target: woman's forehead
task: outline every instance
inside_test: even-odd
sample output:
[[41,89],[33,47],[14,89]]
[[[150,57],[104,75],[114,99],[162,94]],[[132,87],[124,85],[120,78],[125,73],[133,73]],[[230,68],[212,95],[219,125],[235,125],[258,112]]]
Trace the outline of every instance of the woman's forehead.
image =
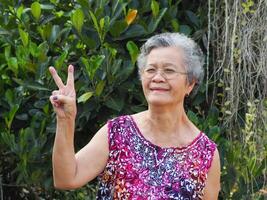
[[175,66],[183,64],[183,54],[182,50],[181,50],[176,47],[159,47],[161,48],[156,48],[152,50],[151,51],[148,55],[147,58],[147,64],[150,65],[154,65],[159,64],[167,66],[167,65],[171,66]]

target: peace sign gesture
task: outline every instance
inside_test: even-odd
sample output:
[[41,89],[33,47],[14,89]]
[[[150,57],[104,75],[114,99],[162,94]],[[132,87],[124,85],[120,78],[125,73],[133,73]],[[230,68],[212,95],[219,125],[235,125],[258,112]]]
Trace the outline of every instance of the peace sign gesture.
[[58,88],[58,90],[53,90],[51,97],[50,95],[50,100],[57,115],[57,118],[65,120],[68,119],[74,120],[76,116],[77,111],[76,104],[76,94],[74,84],[74,68],[71,64],[70,66],[69,64],[68,71],[67,83],[64,85],[62,81],[54,67],[49,67],[49,70]]

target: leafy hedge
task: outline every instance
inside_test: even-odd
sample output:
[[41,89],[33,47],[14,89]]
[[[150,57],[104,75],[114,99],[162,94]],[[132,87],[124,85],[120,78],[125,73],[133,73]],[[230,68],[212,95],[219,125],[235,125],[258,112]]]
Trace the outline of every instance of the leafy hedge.
[[[149,37],[156,33],[178,31],[193,37],[206,52],[207,40],[207,23],[206,14],[207,6],[205,1],[192,1],[150,0],[146,1],[128,0],[106,0],[98,1],[78,0],[74,1],[44,0],[36,1],[0,0],[0,115],[0,169],[1,173],[0,182],[0,191],[4,198],[23,199],[43,198],[68,199],[93,199],[96,190],[95,181],[76,191],[61,192],[53,190],[52,177],[51,152],[55,133],[55,116],[48,100],[52,90],[56,88],[51,77],[48,72],[48,66],[54,65],[62,77],[66,79],[66,66],[71,63],[75,66],[75,84],[78,100],[78,112],[76,123],[75,148],[79,149],[86,144],[97,130],[109,119],[115,116],[142,111],[147,107],[143,96],[135,64],[140,45]],[[230,194],[235,184],[241,183],[242,177],[229,179],[229,172],[237,172],[239,168],[238,163],[232,163],[236,149],[223,149],[233,144],[227,141],[220,126],[220,105],[210,107],[211,95],[206,102],[206,87],[202,85],[197,96],[187,100],[186,105],[190,119],[218,143],[222,155],[223,171],[223,181],[227,182],[228,186],[222,186],[221,199],[230,198]],[[257,177],[262,177],[264,164],[255,171],[255,179],[258,184],[250,193],[257,191],[263,186],[263,179]],[[242,187],[233,191],[237,195],[247,194]]]

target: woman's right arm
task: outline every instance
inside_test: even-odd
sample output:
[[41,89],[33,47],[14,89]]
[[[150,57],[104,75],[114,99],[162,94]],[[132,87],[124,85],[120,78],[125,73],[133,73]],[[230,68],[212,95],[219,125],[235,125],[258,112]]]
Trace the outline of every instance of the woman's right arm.
[[106,165],[109,151],[108,148],[107,129],[107,125],[103,126],[96,134],[86,146],[84,147],[75,155],[74,148],[73,140],[74,122],[66,121],[57,121],[57,130],[53,150],[53,155],[52,159],[53,165],[53,170],[54,186],[59,189],[73,189],[78,188],[84,185],[93,179],[103,171]]
[[107,125],[103,126],[96,134],[89,143],[76,154],[75,155],[74,144],[75,121],[76,113],[76,95],[74,87],[74,71],[73,66],[69,66],[68,71],[68,78],[66,86],[63,84],[55,69],[52,66],[49,70],[59,89],[54,91],[53,92],[50,100],[53,106],[57,116],[57,121],[56,134],[54,143],[52,160],[53,166],[53,171],[54,187],[61,189],[74,189],[82,186],[102,172],[106,165],[109,151],[108,146]]

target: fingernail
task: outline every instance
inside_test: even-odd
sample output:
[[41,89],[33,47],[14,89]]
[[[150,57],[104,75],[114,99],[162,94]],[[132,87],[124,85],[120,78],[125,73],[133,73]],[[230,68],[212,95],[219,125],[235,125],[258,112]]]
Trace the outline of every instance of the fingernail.
[[54,71],[53,67],[51,65],[49,68],[50,73],[53,73]]
[[72,72],[73,72],[73,67],[74,69],[73,65],[69,65],[69,71]]
[[53,100],[57,100],[59,98],[57,96],[53,96]]

